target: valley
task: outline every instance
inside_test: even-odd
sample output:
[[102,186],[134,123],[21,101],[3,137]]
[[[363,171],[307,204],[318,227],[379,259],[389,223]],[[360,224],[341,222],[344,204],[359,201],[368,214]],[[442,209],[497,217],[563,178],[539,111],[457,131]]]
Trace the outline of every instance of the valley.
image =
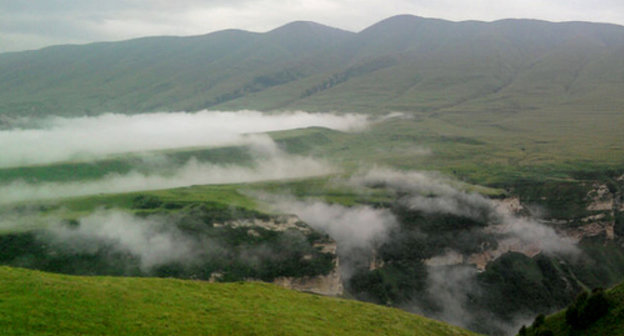
[[[470,21],[456,22],[402,15],[391,17],[355,34],[310,22],[295,22],[264,33],[229,30],[193,37],[152,37],[126,41],[49,47],[40,50],[0,54],[0,265],[0,327],[12,334],[110,334],[194,334],[201,332],[221,334],[339,334],[516,335],[522,325],[537,336],[541,326],[529,327],[538,315],[554,313],[573,303],[580,292],[616,286],[624,281],[624,116],[622,109],[624,27],[580,22],[553,23],[533,20]],[[544,321],[551,330],[567,330],[559,312]],[[619,310],[613,310],[603,323],[620,324]],[[78,305],[87,315],[80,319],[70,307]],[[24,309],[43,297],[38,308],[26,313]],[[142,311],[130,316],[114,307]],[[617,298],[621,285],[606,292]]]

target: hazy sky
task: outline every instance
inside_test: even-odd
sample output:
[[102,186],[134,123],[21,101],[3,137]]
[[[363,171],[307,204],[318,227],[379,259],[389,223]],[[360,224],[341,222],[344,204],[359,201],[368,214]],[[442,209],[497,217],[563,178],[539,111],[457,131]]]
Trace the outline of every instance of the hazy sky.
[[580,20],[624,24],[624,0],[618,0],[332,0],[148,0],[109,0],[105,1],[85,0],[0,0],[0,52],[40,48],[47,45],[124,39],[152,35],[196,35],[229,28],[235,28],[263,32],[295,20],[308,20],[352,31],[358,31],[387,17],[398,14],[409,14],[453,20],[494,20],[502,18],[533,18],[554,21]]

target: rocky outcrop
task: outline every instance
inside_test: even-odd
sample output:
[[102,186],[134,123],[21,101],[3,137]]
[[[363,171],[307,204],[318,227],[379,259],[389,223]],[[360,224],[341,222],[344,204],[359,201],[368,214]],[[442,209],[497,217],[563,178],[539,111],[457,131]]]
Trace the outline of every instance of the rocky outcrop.
[[612,211],[614,204],[614,196],[609,190],[608,186],[604,184],[594,184],[592,190],[588,192],[587,197],[590,202],[587,208],[588,211]]
[[[574,241],[579,241],[585,237],[590,237],[604,234],[609,239],[615,239],[616,234],[614,228],[616,215],[624,209],[619,191],[614,192],[605,184],[596,183],[587,194],[587,208],[588,216],[574,219],[558,219],[552,218],[541,223],[556,230],[558,234]],[[521,253],[529,257],[534,257],[542,251],[538,243],[532,244],[513,237],[509,237],[498,241],[495,249],[484,247],[482,252],[465,255],[449,249],[443,254],[424,260],[425,264],[429,266],[448,266],[462,264],[468,264],[476,266],[480,270],[484,270],[488,263],[509,252]],[[500,212],[522,217],[526,212],[526,208],[517,197],[510,197],[496,201],[496,206]],[[504,224],[485,228],[490,232],[504,235],[506,231]],[[620,182],[624,181],[624,175]]]
[[[295,229],[307,234],[311,233],[313,231],[310,227],[300,220],[300,218],[294,215],[280,215],[278,216],[273,216],[267,219],[261,219],[257,218],[251,219],[234,220],[221,223],[214,223],[214,227],[229,226],[234,228],[241,227],[249,227],[251,232],[255,226],[268,230],[281,232],[290,229]],[[253,232],[249,233],[253,236]]]
[[[335,267],[329,274],[312,277],[302,277],[298,278],[290,277],[283,277],[277,278],[272,282],[283,287],[295,290],[330,296],[337,296],[342,295],[344,291],[339,265],[339,258],[335,256]],[[324,253],[331,253],[336,255],[337,243],[333,242],[331,243],[323,243],[315,244],[315,247]]]
[[286,288],[301,291],[330,296],[338,296],[343,294],[343,289],[342,280],[338,268],[327,275],[322,276],[297,278],[289,277],[284,277],[276,278],[273,283]]
[[[341,275],[339,267],[339,259],[336,253],[337,245],[335,241],[326,236],[320,240],[314,242],[313,247],[321,253],[330,254],[334,256],[334,267],[331,272],[325,275],[297,277],[279,277],[274,279],[273,283],[286,288],[301,291],[331,296],[338,296],[343,294],[343,287]],[[313,229],[303,222],[298,216],[292,215],[280,215],[262,219],[258,218],[235,220],[212,224],[216,227],[228,226],[234,228],[247,228],[247,235],[258,237],[258,228],[273,231],[282,232],[293,229],[301,232],[306,235],[313,233]],[[211,274],[211,281],[219,281],[223,275],[221,273]],[[305,260],[311,259],[313,255],[305,255],[301,258]],[[247,279],[252,281],[256,279]]]
[[461,254],[457,252],[452,250],[448,250],[444,255],[440,255],[425,260],[424,263],[428,266],[433,266],[431,267],[440,266],[447,266],[461,264],[465,262],[466,258]]

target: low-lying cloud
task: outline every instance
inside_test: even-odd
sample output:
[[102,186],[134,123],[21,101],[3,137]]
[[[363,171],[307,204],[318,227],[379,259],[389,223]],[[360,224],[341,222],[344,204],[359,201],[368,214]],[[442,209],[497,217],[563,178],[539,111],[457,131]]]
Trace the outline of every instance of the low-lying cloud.
[[151,174],[134,171],[127,174],[112,174],[100,179],[68,182],[56,182],[30,183],[22,181],[14,181],[4,185],[0,185],[0,204],[13,202],[89,195],[103,193],[118,193],[135,191],[164,189],[195,185],[242,183],[326,175],[338,171],[333,166],[321,160],[312,158],[286,154],[280,150],[268,136],[255,136],[254,144],[251,149],[257,159],[250,166],[230,164],[226,165],[201,162],[195,159],[191,159],[185,164],[165,173],[155,173]]
[[108,114],[92,117],[65,118],[59,117],[52,117],[41,120],[31,121],[29,127],[0,130],[0,167],[6,167],[49,163],[68,160],[91,159],[117,153],[138,152],[199,146],[212,147],[231,145],[247,145],[252,141],[246,134],[258,133],[315,126],[325,127],[343,131],[350,131],[364,128],[368,122],[367,116],[353,114],[337,115],[325,113],[313,113],[299,112],[268,114],[255,111],[222,112],[218,111],[202,111],[193,113],[179,112],[167,112],[132,115]]
[[[448,214],[472,219],[485,225],[476,229],[496,237],[499,245],[512,246],[521,250],[569,256],[576,256],[581,252],[574,240],[559,234],[552,228],[540,223],[536,219],[519,215],[502,202],[489,199],[482,195],[465,191],[457,187],[458,182],[450,180],[436,174],[419,172],[401,172],[385,169],[374,169],[351,177],[349,182],[355,186],[383,187],[396,192],[401,206],[426,214]],[[503,321],[492,312],[471,309],[471,298],[478,297],[483,289],[476,281],[478,272],[476,268],[464,263],[450,266],[427,266],[426,294],[429,301],[422,302],[417,299],[403,307],[409,310],[421,312],[435,318],[466,327],[475,328],[485,328],[505,334],[511,334],[523,323],[527,321],[527,312],[519,312],[510,320]],[[507,251],[503,250],[495,252],[489,251],[490,255],[501,255]],[[435,302],[435,309],[431,311],[430,302]],[[483,316],[487,316],[487,326],[483,324]]]
[[369,206],[358,206],[348,207],[336,204],[329,204],[319,201],[301,201],[288,200],[278,202],[277,206],[281,211],[295,214],[312,227],[328,234],[335,240],[342,250],[347,252],[357,249],[366,248],[370,249],[385,241],[390,230],[398,226],[398,222],[392,213],[386,209],[375,209]]
[[355,176],[351,180],[352,184],[370,186],[382,186],[406,194],[401,200],[401,203],[411,209],[425,213],[435,213],[462,216],[487,223],[489,229],[499,234],[518,239],[524,244],[530,244],[546,253],[577,253],[578,249],[573,240],[561,236],[553,229],[540,223],[534,219],[517,215],[499,203],[480,194],[463,191],[453,185],[458,183],[433,173],[415,172],[402,172],[386,169],[374,169]]
[[348,281],[357,268],[367,264],[378,248],[388,240],[390,231],[398,227],[399,223],[396,218],[389,209],[377,209],[370,206],[360,205],[350,207],[337,204],[329,204],[321,201],[309,200],[295,200],[291,198],[263,195],[264,200],[274,205],[278,211],[295,214],[314,229],[327,234],[336,242],[337,254],[340,259],[339,267],[343,281]]
[[188,263],[193,261],[197,256],[195,252],[199,250],[196,241],[178,230],[176,226],[169,223],[163,218],[152,217],[148,218],[140,218],[121,211],[110,211],[106,212],[96,212],[79,220],[78,224],[74,227],[58,224],[50,226],[46,231],[46,240],[56,244],[62,244],[76,252],[94,254],[104,244],[118,251],[129,253],[139,258],[141,270],[147,271],[154,266],[174,262],[181,262]]

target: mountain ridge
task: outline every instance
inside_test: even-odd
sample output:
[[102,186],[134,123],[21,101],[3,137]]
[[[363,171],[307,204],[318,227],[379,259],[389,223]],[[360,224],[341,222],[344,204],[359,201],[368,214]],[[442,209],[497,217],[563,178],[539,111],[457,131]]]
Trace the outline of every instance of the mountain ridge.
[[54,46],[35,51],[0,54],[0,115],[10,116],[73,115],[89,115],[107,112],[134,113],[168,110],[237,109],[375,112],[404,111],[416,113],[497,110],[527,111],[555,109],[581,111],[619,106],[624,101],[615,93],[624,86],[624,64],[619,56],[624,49],[624,26],[578,22],[555,23],[522,19],[508,19],[491,22],[469,21],[456,22],[405,15],[383,20],[357,33],[350,32],[307,21],[296,21],[264,33],[230,30],[189,37],[148,37],[117,42],[101,42],[84,45]]

